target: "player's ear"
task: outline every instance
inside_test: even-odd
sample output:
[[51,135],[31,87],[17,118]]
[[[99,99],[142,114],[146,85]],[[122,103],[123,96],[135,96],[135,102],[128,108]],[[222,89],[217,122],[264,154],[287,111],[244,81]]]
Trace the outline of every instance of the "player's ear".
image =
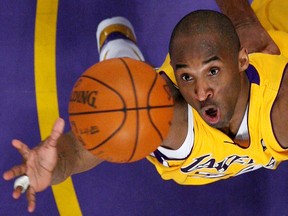
[[245,48],[241,48],[241,51],[240,49],[238,58],[239,64],[239,71],[242,72],[240,71],[244,71],[248,68],[249,64],[248,50]]

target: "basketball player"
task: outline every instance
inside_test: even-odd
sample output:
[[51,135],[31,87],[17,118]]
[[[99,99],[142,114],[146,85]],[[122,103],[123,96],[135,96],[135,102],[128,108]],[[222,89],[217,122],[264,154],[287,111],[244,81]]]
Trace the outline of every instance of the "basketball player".
[[[184,113],[188,112],[188,130],[184,128],[185,123],[179,125],[187,134],[184,142],[177,146],[175,140],[179,135],[175,134],[174,139],[167,139],[148,159],[155,165],[160,175],[167,180],[172,179],[181,184],[196,185],[205,184],[232,177],[264,167],[270,169],[276,169],[280,162],[288,159],[288,136],[285,126],[288,121],[288,102],[287,98],[288,90],[288,59],[282,55],[275,55],[259,53],[249,54],[245,47],[241,47],[239,39],[230,20],[222,14],[214,11],[197,11],[185,16],[176,26],[170,39],[169,53],[171,57],[170,66],[164,65],[161,69],[170,76],[179,89],[183,97],[188,104],[188,109],[184,109]],[[287,52],[288,45],[283,39],[287,38],[287,34],[282,39],[274,37],[284,55]]]
[[[207,112],[210,116],[209,118],[213,123],[210,127],[201,117],[181,96],[175,88],[176,102],[175,110],[177,118],[174,118],[171,133],[155,153],[147,158],[154,163],[161,176],[165,179],[172,179],[181,184],[206,184],[218,180],[238,175],[245,172],[264,166],[275,169],[276,165],[270,154],[263,153],[258,155],[257,151],[264,150],[266,146],[264,144],[259,147],[259,145],[237,146],[238,142],[234,138],[244,139],[248,138],[246,118],[245,112],[240,114],[244,117],[239,130],[231,130],[231,133],[226,134],[220,130],[211,127],[220,118],[217,110],[214,104],[208,104],[213,109]],[[13,193],[14,198],[19,198],[22,190],[25,191],[27,188],[28,211],[31,212],[35,209],[35,194],[53,184],[59,183],[65,180],[70,175],[88,170],[96,166],[102,162],[87,151],[77,141],[71,132],[63,134],[64,121],[58,118],[49,137],[32,150],[26,145],[18,140],[13,140],[12,144],[19,152],[23,157],[26,163],[12,168],[3,175],[4,179],[9,180],[21,175],[26,174],[19,184],[23,187],[16,187]],[[101,32],[106,26],[114,24],[125,24],[135,37],[132,27],[127,20],[121,18],[107,20],[98,26],[100,27],[97,36],[100,54],[105,53],[106,58],[121,57],[116,53],[113,54],[112,46],[108,47],[113,41],[119,45],[122,49],[121,54],[128,51],[129,56],[140,60],[144,60],[143,56],[129,35],[125,39],[122,38],[105,43],[107,37],[100,44]],[[260,51],[269,50],[267,44],[272,44],[274,52],[278,52],[277,47],[266,34],[265,39],[262,44],[254,49],[252,45],[250,50]],[[197,104],[190,100],[182,84],[180,84],[180,90],[184,92],[185,99],[197,108]],[[175,46],[171,44],[172,62],[174,61]],[[246,58],[241,68],[244,70],[248,65],[248,61]],[[201,146],[206,148],[204,154],[198,154],[197,151],[201,150]],[[216,69],[210,74],[219,73]],[[183,80],[191,78],[185,75]],[[162,75],[170,82],[167,76]],[[276,157],[275,161],[281,158]],[[246,52],[244,48],[244,58]],[[243,94],[247,93],[247,88]],[[57,154],[62,156],[57,158]],[[198,135],[201,130],[201,136]],[[233,135],[237,132],[236,136]]]

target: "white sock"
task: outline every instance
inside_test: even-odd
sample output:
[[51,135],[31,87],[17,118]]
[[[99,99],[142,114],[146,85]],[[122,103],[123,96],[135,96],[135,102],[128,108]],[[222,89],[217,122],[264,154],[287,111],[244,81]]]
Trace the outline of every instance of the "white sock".
[[145,61],[143,55],[138,47],[132,41],[124,39],[117,39],[109,42],[103,46],[100,52],[100,58],[99,56],[100,61],[107,60],[107,59],[125,57],[129,57],[136,60]]

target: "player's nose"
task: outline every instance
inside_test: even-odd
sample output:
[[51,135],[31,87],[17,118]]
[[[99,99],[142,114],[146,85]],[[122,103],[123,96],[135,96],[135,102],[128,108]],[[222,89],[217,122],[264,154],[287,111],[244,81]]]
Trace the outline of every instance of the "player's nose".
[[210,97],[212,97],[213,93],[212,89],[209,86],[206,82],[202,81],[198,80],[200,81],[196,81],[196,86],[195,84],[194,92],[195,98],[199,101],[204,101],[208,99]]

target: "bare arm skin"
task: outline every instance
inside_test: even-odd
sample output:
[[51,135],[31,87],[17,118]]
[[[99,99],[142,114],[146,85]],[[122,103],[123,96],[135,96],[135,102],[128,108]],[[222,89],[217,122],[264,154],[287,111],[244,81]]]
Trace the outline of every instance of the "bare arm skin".
[[[24,163],[13,167],[3,174],[3,178],[6,180],[11,180],[15,178],[26,174],[29,178],[30,184],[26,192],[28,203],[28,212],[34,212],[36,204],[36,199],[35,197],[36,193],[44,190],[51,185],[59,183],[63,181],[72,174],[82,172],[90,169],[102,162],[87,151],[76,140],[71,132],[63,134],[64,124],[64,119],[58,119],[55,123],[51,133],[49,137],[31,150],[26,144],[18,140],[13,140],[12,144],[19,152],[23,157]],[[13,196],[16,200],[20,197],[22,188],[16,188],[13,192]]]
[[76,140],[72,132],[70,131],[59,138],[57,146],[58,157],[57,164],[53,172],[53,176],[51,184],[56,184],[60,183],[70,176],[74,174],[79,173],[90,170],[102,162],[102,160],[97,158],[83,147],[81,143]]
[[286,69],[284,73],[284,75],[279,91],[272,109],[272,113],[271,118],[273,129],[275,136],[278,141],[283,148],[288,148],[288,135],[287,131],[288,115],[288,108],[287,110],[288,104],[288,67],[286,67]]
[[[73,174],[89,170],[101,163],[103,161],[98,159],[89,152],[85,150],[81,144],[79,144],[71,132],[63,134],[64,122],[61,118],[55,122],[51,135],[44,141],[31,150],[26,144],[18,140],[13,140],[12,144],[19,152],[23,157],[24,163],[13,167],[3,174],[4,180],[11,180],[25,174],[30,178],[30,186],[26,192],[28,203],[28,212],[34,212],[36,204],[36,193],[44,190],[51,185],[60,183]],[[230,17],[235,26],[241,40],[242,46],[247,47],[249,52],[264,52],[274,54],[280,54],[279,49],[261,25],[250,6],[247,0],[216,0],[223,13]],[[180,98],[176,107],[180,114],[181,118],[175,118],[172,127],[179,129],[171,133],[168,138],[162,145],[172,149],[178,149],[183,142],[187,133],[187,103]],[[284,110],[286,118],[280,118],[276,115],[282,112],[283,107],[287,106],[287,99],[285,103],[282,95],[288,95],[287,87],[286,89],[281,90],[277,104],[272,119],[277,131],[276,136],[284,147],[288,147],[287,134],[281,126],[288,121],[288,109]],[[13,191],[13,197],[17,199],[21,194],[21,188]],[[286,83],[286,87],[288,84],[288,78],[286,74]],[[177,91],[175,91],[175,97],[177,97]]]
[[[44,190],[48,187],[52,185],[61,183],[71,175],[89,170],[100,164],[103,160],[97,158],[83,147],[81,143],[78,142],[71,131],[67,133],[63,134],[64,126],[64,119],[58,119],[54,125],[50,136],[39,144],[35,148],[31,149],[25,144],[19,140],[13,140],[12,144],[23,157],[24,163],[13,167],[3,174],[3,178],[6,180],[11,180],[20,176],[25,175],[29,176],[30,183],[26,192],[28,203],[28,212],[34,212],[36,205],[36,193]],[[180,147],[187,133],[187,103],[182,100],[178,100],[177,113],[181,112],[182,118],[174,118],[172,128],[174,128],[180,125],[183,130],[178,129],[178,133],[173,129],[174,132],[170,134],[164,145],[165,146],[172,149],[176,149]],[[171,82],[168,82],[173,91],[173,97],[177,99],[180,95],[179,92],[173,85],[171,81],[167,78]],[[18,199],[21,195],[22,188],[16,188],[12,194],[15,199]]]
[[259,52],[271,54],[281,54],[279,49],[267,32],[263,27],[249,4],[248,0],[216,0],[216,2],[223,13],[228,16],[231,20],[235,27],[241,42],[242,47],[246,47],[249,53]]
[[[238,34],[241,42],[242,46],[247,48],[249,53],[257,52],[261,52],[271,54],[280,54],[280,50],[266,31],[261,24],[249,4],[248,0],[216,0],[216,1],[222,12],[230,18],[236,28]],[[288,70],[286,67],[286,71],[282,81],[282,83],[274,105],[272,111],[271,119],[273,126],[275,135],[278,141],[283,148],[288,148],[288,135],[287,130],[285,126],[288,121],[288,102],[287,98],[288,92]]]
[[170,92],[173,98],[175,103],[174,108],[174,114],[170,128],[170,132],[161,145],[163,147],[170,149],[176,150],[180,148],[185,140],[187,135],[188,125],[188,105],[187,103],[182,96],[179,91],[174,85],[173,83],[168,76],[164,73],[160,73],[161,77],[165,79],[166,82],[170,89]]

